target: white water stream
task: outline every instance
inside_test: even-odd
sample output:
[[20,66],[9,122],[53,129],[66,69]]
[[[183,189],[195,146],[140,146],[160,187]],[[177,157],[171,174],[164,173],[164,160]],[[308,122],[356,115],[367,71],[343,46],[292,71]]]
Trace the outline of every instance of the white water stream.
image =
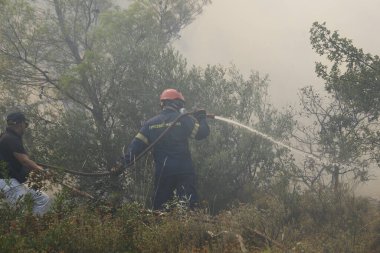
[[[215,119],[228,123],[232,124],[245,129],[256,134],[269,141],[277,145],[285,148],[293,152],[300,154],[304,157],[309,158],[311,158],[322,163],[323,164],[331,164],[331,161],[330,163],[324,159],[322,159],[319,157],[315,155],[308,153],[296,148],[290,146],[278,141],[271,137],[255,129],[234,121],[229,119],[224,118],[219,116],[215,116]],[[372,180],[358,188],[358,193],[362,195],[371,197],[375,199],[379,199],[380,194],[380,190],[378,182],[378,180]],[[380,177],[378,174],[377,177]],[[339,166],[343,166],[342,164]]]
[[274,139],[271,137],[255,129],[242,124],[237,122],[230,119],[224,118],[219,116],[215,116],[215,119],[229,123],[246,129],[264,138],[277,145],[285,148],[296,153],[300,154],[305,157],[310,158],[312,158],[322,162],[322,160],[318,157],[314,155],[308,153],[296,148],[292,147]]

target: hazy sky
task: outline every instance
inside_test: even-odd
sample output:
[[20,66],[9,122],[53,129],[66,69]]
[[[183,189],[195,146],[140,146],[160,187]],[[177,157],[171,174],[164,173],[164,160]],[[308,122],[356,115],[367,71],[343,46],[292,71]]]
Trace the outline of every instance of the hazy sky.
[[209,64],[220,64],[228,66],[232,63],[244,74],[249,74],[251,70],[257,71],[262,75],[268,74],[270,78],[270,93],[273,103],[278,106],[293,105],[298,104],[297,92],[299,88],[309,85],[321,86],[323,82],[317,78],[314,72],[314,62],[321,59],[311,48],[309,40],[309,31],[314,21],[325,22],[330,30],[338,30],[342,36],[352,39],[357,47],[363,48],[365,52],[380,54],[380,36],[378,32],[380,23],[380,0],[322,0],[318,1],[302,0],[213,0],[213,3],[205,8],[203,13],[189,26],[181,34],[181,39],[175,43],[176,47],[188,60],[191,65],[205,66]]

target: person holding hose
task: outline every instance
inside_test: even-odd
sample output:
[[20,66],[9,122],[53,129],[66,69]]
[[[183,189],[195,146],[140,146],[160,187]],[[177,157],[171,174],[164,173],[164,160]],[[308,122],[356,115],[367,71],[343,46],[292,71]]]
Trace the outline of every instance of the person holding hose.
[[22,137],[29,124],[27,119],[22,112],[15,112],[9,114],[7,117],[7,127],[5,132],[0,136],[0,190],[5,196],[8,203],[15,204],[20,199],[22,199],[25,195],[30,194],[34,202],[33,213],[37,215],[42,215],[47,212],[52,202],[50,198],[46,193],[29,188],[24,184],[27,180],[31,170],[41,173],[45,173],[42,167],[29,158],[28,154],[24,147]]
[[[163,209],[166,202],[173,198],[175,191],[180,200],[189,200],[190,208],[194,208],[198,201],[198,197],[195,185],[195,172],[189,148],[188,138],[193,138],[197,140],[205,139],[209,135],[210,131],[206,118],[206,110],[200,110],[190,115],[191,114],[183,115],[159,141],[154,146],[152,151],[155,164],[155,178],[153,199],[153,209],[158,210]],[[124,165],[131,164],[136,157],[153,142],[180,116],[185,104],[185,99],[181,92],[174,89],[165,89],[160,96],[160,102],[162,111],[157,115],[145,122],[140,130],[129,145],[127,151],[123,155]]]

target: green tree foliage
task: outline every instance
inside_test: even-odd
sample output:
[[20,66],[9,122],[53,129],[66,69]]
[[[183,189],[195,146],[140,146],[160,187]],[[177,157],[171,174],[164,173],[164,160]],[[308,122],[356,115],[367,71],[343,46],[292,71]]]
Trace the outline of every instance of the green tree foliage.
[[[147,98],[157,94],[165,87],[172,84],[181,73],[174,73],[175,69],[162,71],[162,62],[171,61],[176,58],[168,43],[178,36],[179,30],[191,22],[194,16],[200,13],[203,7],[209,1],[134,1],[127,10],[121,10],[112,6],[110,1],[47,1],[35,2],[17,0],[6,2],[5,8],[1,9],[1,45],[0,52],[1,62],[7,62],[0,72],[5,89],[11,91],[12,98],[20,104],[26,105],[29,111],[35,113],[34,117],[39,120],[35,127],[38,142],[34,143],[33,148],[45,152],[45,158],[54,158],[53,162],[66,166],[93,170],[97,168],[110,169],[121,152],[121,148],[125,141],[139,124],[145,114],[151,115],[152,110],[156,105],[155,101]],[[24,93],[19,96],[13,93],[14,89]],[[44,152],[37,152],[39,158]],[[81,140],[78,146],[72,145]]]
[[337,31],[333,32],[327,29],[325,23],[321,24],[315,22],[310,31],[311,35],[310,38],[313,49],[320,55],[326,56],[331,63],[331,67],[321,63],[317,63],[316,68],[316,73],[326,81],[326,89],[330,92],[337,96],[349,105],[371,116],[374,120],[378,118],[380,107],[380,61],[379,56],[366,53],[361,49],[355,47],[350,39],[342,38]]
[[325,81],[325,87],[329,95],[324,98],[310,86],[301,90],[301,103],[303,107],[303,115],[312,120],[312,125],[300,129],[303,134],[302,142],[308,146],[308,151],[321,158],[307,162],[302,170],[303,178],[311,187],[326,175],[332,178],[330,182],[337,189],[341,176],[351,174],[351,178],[361,181],[369,180],[369,169],[375,164],[379,162],[378,147],[380,137],[378,116],[379,108],[379,82],[380,72],[379,57],[364,53],[362,49],[355,48],[351,40],[341,37],[337,31],[332,32],[326,28],[325,23],[321,24],[315,22],[310,31],[310,38],[312,47],[318,54],[327,58],[328,62],[324,64],[316,63],[316,74]]
[[[287,175],[287,165],[292,161],[287,158],[287,152],[261,137],[222,122],[210,122],[212,130],[210,138],[203,143],[196,143],[198,152],[193,152],[196,165],[199,170],[199,179],[202,197],[207,200],[213,212],[235,203],[251,201],[255,191],[266,190],[272,187],[273,183],[277,183],[277,179]],[[213,67],[209,66],[205,70],[193,69],[190,74],[190,79],[187,83],[197,91],[204,91],[197,95],[194,106],[207,108],[211,113],[235,120],[268,134],[279,140],[286,141],[290,135],[294,123],[290,114],[277,112],[271,105],[267,97],[268,77],[262,77],[257,73],[252,72],[247,80],[233,67],[227,69],[222,67]]]

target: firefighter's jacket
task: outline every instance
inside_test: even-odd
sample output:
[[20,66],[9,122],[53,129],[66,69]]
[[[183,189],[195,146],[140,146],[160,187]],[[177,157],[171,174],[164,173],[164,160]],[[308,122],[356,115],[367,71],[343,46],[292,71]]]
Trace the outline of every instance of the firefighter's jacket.
[[[199,140],[206,138],[210,132],[206,119],[204,119],[199,122],[192,115],[185,115],[155,144],[152,151],[155,163],[155,177],[162,177],[181,174],[194,174],[194,169],[189,148],[188,139],[193,138]],[[146,121],[138,133],[132,141],[124,155],[124,163],[128,164],[146,148],[160,136],[162,132],[166,130],[175,120],[180,114],[179,112],[168,108],[162,110],[160,114]]]

